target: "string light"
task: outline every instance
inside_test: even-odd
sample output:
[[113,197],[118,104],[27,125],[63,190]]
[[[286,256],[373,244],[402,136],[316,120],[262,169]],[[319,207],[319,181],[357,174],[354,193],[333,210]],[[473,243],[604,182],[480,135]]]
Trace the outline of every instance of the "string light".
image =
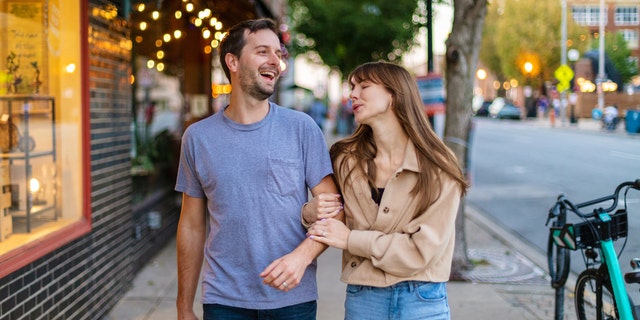
[[[167,54],[174,51],[165,46],[172,41],[180,39],[186,36],[185,30],[195,27],[201,34],[202,38],[206,41],[201,50],[206,54],[212,54],[214,49],[218,48],[226,33],[222,32],[223,24],[210,8],[204,8],[190,0],[182,0],[180,5],[172,10],[164,11],[160,10],[159,6],[152,3],[140,3],[135,5],[135,24],[139,27],[134,29],[132,37],[137,44],[147,47],[145,54],[150,54],[145,66],[150,69],[156,68],[160,73],[168,68],[162,61],[171,55]],[[168,23],[157,23],[162,18],[175,21]],[[155,50],[150,52],[146,51],[152,48],[155,44]],[[148,32],[143,35],[140,31]]]

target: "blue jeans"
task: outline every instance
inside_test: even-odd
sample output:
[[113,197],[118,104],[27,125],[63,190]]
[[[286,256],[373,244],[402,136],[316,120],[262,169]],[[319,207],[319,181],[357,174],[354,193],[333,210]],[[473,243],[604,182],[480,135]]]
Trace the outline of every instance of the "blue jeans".
[[308,302],[281,308],[275,309],[249,309],[226,306],[218,304],[203,304],[203,310],[204,320],[316,320],[317,302],[315,301]]
[[446,283],[438,283],[415,281],[407,281],[383,288],[357,285],[348,285],[346,291],[345,320],[378,319],[401,320],[450,319],[450,311],[446,291]]

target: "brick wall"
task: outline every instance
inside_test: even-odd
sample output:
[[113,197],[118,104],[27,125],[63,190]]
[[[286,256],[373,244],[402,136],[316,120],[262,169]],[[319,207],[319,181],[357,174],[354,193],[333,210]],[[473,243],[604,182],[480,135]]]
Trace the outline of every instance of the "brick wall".
[[[619,110],[620,117],[624,117],[626,110],[640,110],[640,94],[636,94],[630,95],[625,92],[609,92],[604,95],[604,106],[617,105]],[[577,93],[577,101],[576,116],[580,118],[592,118],[592,109],[598,106],[598,98],[597,93]]]

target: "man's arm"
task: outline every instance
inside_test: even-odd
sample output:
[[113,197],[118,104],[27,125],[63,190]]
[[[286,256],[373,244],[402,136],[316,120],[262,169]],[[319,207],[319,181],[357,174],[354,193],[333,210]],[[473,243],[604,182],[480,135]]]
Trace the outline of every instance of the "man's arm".
[[[323,252],[328,246],[306,238],[301,244],[290,253],[272,262],[260,275],[264,279],[263,283],[267,284],[277,289],[285,291],[290,290],[299,284],[305,271],[309,264]],[[337,195],[338,190],[332,176],[328,175],[316,186],[311,189],[311,192],[314,197],[321,194],[333,194]],[[342,211],[335,219],[342,219]]]
[[178,314],[178,319],[183,320],[198,320],[193,310],[193,306],[204,255],[204,244],[206,237],[206,199],[202,198],[193,198],[183,193],[181,213],[177,230],[177,256],[178,278],[178,292],[176,303]]

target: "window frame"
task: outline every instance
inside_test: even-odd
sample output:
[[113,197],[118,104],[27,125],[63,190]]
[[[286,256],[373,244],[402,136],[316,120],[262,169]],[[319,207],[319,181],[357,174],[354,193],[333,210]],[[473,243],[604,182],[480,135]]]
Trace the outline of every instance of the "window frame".
[[617,6],[615,10],[615,15],[614,19],[616,26],[636,26],[640,25],[640,16],[639,12],[640,10],[638,6]]
[[81,86],[80,108],[81,118],[80,122],[82,151],[81,158],[82,166],[81,170],[82,194],[81,214],[79,220],[46,235],[36,240],[16,248],[0,256],[0,279],[39,259],[59,248],[91,232],[92,228],[91,205],[90,126],[89,70],[89,55],[88,32],[89,27],[88,10],[88,1],[78,0],[80,15],[80,50],[80,69],[79,67]]

